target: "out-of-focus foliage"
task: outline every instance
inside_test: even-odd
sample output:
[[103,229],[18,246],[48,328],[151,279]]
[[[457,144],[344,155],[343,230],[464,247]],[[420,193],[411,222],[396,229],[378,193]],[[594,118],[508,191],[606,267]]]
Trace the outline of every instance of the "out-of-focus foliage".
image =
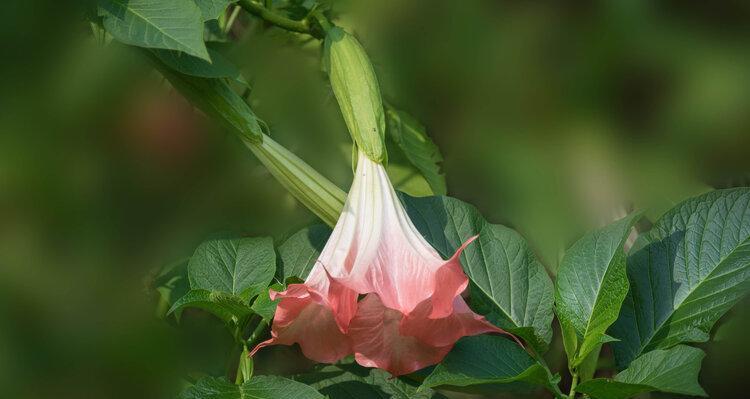
[[[84,16],[93,11],[90,3],[36,1],[5,1],[1,6],[4,62],[0,66],[0,351],[0,385],[7,397],[32,398],[131,397],[164,399],[179,391],[180,379],[195,369],[224,375],[233,342],[210,315],[185,311],[181,320],[191,328],[175,329],[154,317],[153,305],[159,300],[142,277],[164,264],[190,255],[197,244],[218,231],[282,239],[313,220],[241,145],[197,114],[144,64],[116,47],[102,50],[88,30]],[[586,230],[625,215],[616,209],[645,208],[650,222],[684,198],[710,189],[750,184],[750,120],[746,111],[750,98],[750,8],[744,1],[644,1],[532,2],[486,0],[469,2],[371,0],[331,2],[342,26],[351,27],[368,50],[386,98],[420,121],[443,154],[448,194],[475,204],[489,221],[506,223],[522,233],[549,271],[555,272],[563,250]],[[348,133],[319,66],[319,44],[275,29],[241,14],[229,33],[240,45],[222,55],[239,65],[252,88],[248,100],[279,141],[345,189],[351,177]],[[706,347],[702,385],[713,397],[734,397],[747,376],[742,367],[748,355],[743,333],[750,324],[746,301],[738,305],[737,318],[719,328],[721,340]],[[287,356],[289,372],[309,366],[285,348],[274,348],[276,356]],[[264,363],[259,355],[255,369],[271,371],[279,365]],[[408,178],[410,163],[392,161],[388,168],[401,167]],[[565,369],[561,359],[547,358],[553,371]],[[421,180],[410,193],[430,188]]]

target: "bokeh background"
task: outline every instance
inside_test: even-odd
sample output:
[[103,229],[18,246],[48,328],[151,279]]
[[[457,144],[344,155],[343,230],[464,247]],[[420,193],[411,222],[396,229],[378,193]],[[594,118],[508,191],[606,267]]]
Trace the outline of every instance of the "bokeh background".
[[[189,329],[157,318],[158,295],[151,288],[156,269],[187,256],[206,237],[225,233],[282,237],[315,220],[276,183],[245,147],[193,110],[145,64],[115,47],[100,47],[92,38],[85,5],[79,2],[25,1],[0,5],[3,59],[0,63],[0,392],[7,398],[170,398],[178,391],[180,377],[194,370],[224,370],[229,344],[227,334],[208,318],[190,318]],[[442,150],[449,194],[477,205],[488,219],[518,228],[553,274],[563,249],[584,231],[638,207],[652,219],[684,198],[713,188],[750,185],[750,3],[742,0],[702,1],[593,0],[581,1],[499,1],[368,0],[334,2],[338,23],[356,32],[372,56],[386,99],[419,119]],[[320,66],[319,44],[268,26],[242,14],[231,33],[236,45],[223,47],[253,87],[249,101],[275,138],[345,189],[351,181],[350,139]],[[742,398],[738,387],[746,385],[750,312],[745,300],[720,324],[708,350],[700,380],[712,398]],[[417,176],[398,177],[405,191],[419,192],[424,186]],[[550,356],[551,365],[564,374],[562,359]]]

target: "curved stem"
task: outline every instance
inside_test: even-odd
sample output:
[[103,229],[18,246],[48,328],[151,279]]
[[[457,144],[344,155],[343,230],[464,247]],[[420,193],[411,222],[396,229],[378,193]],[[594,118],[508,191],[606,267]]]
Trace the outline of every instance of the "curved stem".
[[226,23],[224,27],[224,33],[229,33],[232,27],[241,8],[242,7],[236,6],[235,6],[232,11],[226,22]]
[[323,13],[316,9],[311,12],[310,16],[314,18],[315,19],[325,35],[328,31],[330,29],[334,26],[333,25]]
[[237,3],[248,12],[259,17],[268,22],[283,29],[300,33],[312,34],[307,19],[299,20],[293,20],[277,13],[251,0],[241,0]]
[[570,390],[568,397],[572,399],[574,398],[576,393],[575,390],[577,386],[578,382],[578,376],[579,378],[577,371],[572,371],[572,378]]

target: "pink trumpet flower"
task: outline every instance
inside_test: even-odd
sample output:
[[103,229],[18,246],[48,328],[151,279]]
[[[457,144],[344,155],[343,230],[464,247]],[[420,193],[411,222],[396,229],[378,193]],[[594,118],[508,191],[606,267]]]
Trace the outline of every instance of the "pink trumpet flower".
[[472,311],[461,296],[469,283],[459,261],[460,252],[477,237],[470,237],[449,260],[443,260],[433,247],[420,235],[407,215],[390,182],[384,167],[360,152],[355,177],[343,211],[317,262],[304,284],[292,284],[283,292],[270,291],[271,299],[280,299],[271,330],[272,338],[259,344],[252,352],[269,345],[298,343],[306,357],[319,362],[332,363],[353,353],[357,362],[364,366],[385,369],[395,376],[406,374],[440,362],[460,337],[492,332],[506,333]]

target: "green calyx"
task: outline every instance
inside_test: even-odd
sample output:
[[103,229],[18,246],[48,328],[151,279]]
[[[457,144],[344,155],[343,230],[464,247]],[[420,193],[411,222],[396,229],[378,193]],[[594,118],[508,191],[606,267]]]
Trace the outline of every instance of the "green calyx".
[[343,209],[346,198],[346,193],[302,160],[285,148],[265,135],[261,144],[257,145],[249,141],[245,142],[248,147],[279,182],[296,198],[324,222],[330,226],[335,225]]
[[354,36],[337,27],[332,27],[327,32],[325,40],[325,52],[324,56],[325,64],[334,93],[349,131],[358,148],[362,150],[369,158],[378,163],[382,163],[388,160],[384,142],[385,132],[385,118],[379,86],[372,65],[363,48]]

